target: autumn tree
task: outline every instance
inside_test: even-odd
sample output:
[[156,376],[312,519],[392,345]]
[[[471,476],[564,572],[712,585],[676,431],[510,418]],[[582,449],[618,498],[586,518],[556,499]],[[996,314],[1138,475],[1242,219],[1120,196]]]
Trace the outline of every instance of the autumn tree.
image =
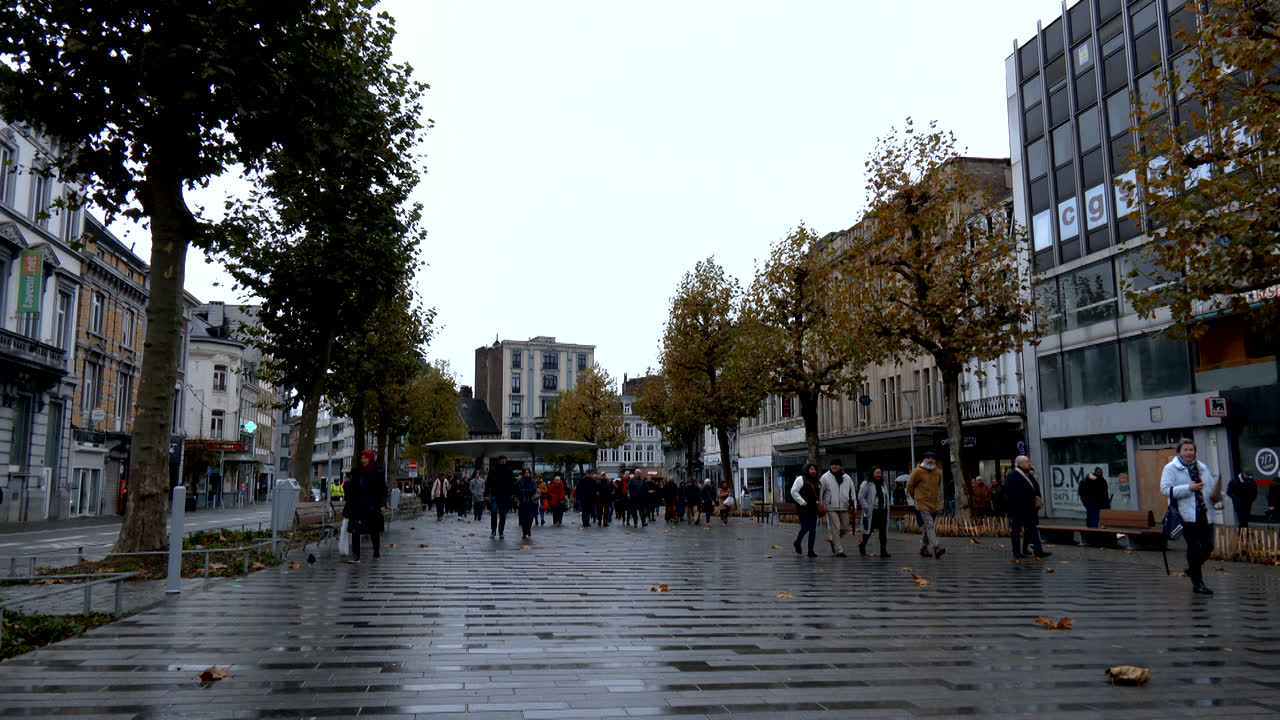
[[[623,427],[623,416],[621,399],[616,388],[616,381],[598,364],[594,364],[578,373],[574,386],[571,390],[562,391],[550,408],[544,422],[544,430],[548,438],[593,443],[598,448],[610,449],[618,447],[628,439]],[[592,458],[576,457],[572,459],[580,463],[590,462]]]
[[768,390],[782,396],[797,396],[805,430],[808,461],[820,465],[819,446],[818,404],[821,397],[835,398],[856,393],[863,380],[862,369],[873,361],[877,344],[870,342],[859,326],[862,318],[856,305],[849,303],[842,292],[838,266],[825,255],[812,231],[802,224],[772,246],[769,260],[758,270],[745,298],[743,321],[745,342],[750,345],[755,362],[768,373]]
[[969,509],[962,459],[963,446],[959,386],[966,363],[992,360],[1038,337],[1034,322],[1023,235],[1013,224],[1005,202],[1007,195],[1005,164],[959,157],[953,134],[938,130],[932,122],[927,131],[919,132],[908,118],[903,134],[893,131],[879,140],[867,165],[869,210],[862,224],[848,235],[848,246],[842,249],[841,272],[846,275],[845,300],[859,315],[857,322],[889,357],[902,359],[924,355],[932,358],[942,379],[950,465],[959,517],[967,520]]
[[177,3],[73,2],[66,0],[35,0],[4,4],[0,14],[0,107],[9,120],[29,124],[72,150],[57,157],[59,174],[90,188],[89,198],[110,216],[121,213],[148,224],[152,237],[150,293],[130,460],[131,498],[115,551],[152,551],[165,546],[172,394],[177,380],[183,280],[188,245],[208,246],[212,224],[188,207],[183,193],[236,166],[255,171],[273,150],[285,149],[292,156],[331,157],[341,149],[325,141],[334,135],[315,131],[381,121],[381,116],[335,116],[329,106],[360,108],[366,104],[345,102],[354,94],[371,94],[368,71],[390,53],[377,46],[386,36],[358,29],[390,24],[386,17],[373,18],[373,0],[252,0],[235,3],[201,0]]
[[1156,293],[1146,290],[1147,282],[1130,283],[1126,294],[1140,314],[1147,316],[1167,307],[1182,335],[1198,335],[1204,328],[1200,319],[1223,311],[1248,320],[1255,330],[1275,340],[1280,319],[1280,137],[1280,6],[1273,0],[1213,0],[1204,12],[1199,2],[1190,6],[1199,20],[1174,28],[1176,43],[1190,48],[1172,62],[1173,74],[1163,76],[1146,104],[1137,103],[1140,143],[1135,152],[1137,171],[1122,184],[1126,190],[1140,189],[1140,205],[1145,203],[1148,227],[1159,240],[1144,247],[1163,284]]
[[689,414],[716,430],[724,476],[733,485],[729,432],[736,429],[742,417],[755,414],[758,404],[767,394],[767,369],[755,363],[742,321],[742,290],[736,279],[729,277],[712,257],[697,263],[693,271],[685,274],[671,305],[670,316],[665,328],[660,359],[661,373],[678,392],[671,394],[671,401],[681,406],[671,409],[680,415]]
[[674,386],[665,374],[649,372],[634,406],[635,413],[661,430],[663,437],[678,445],[685,452],[686,477],[694,477],[698,436],[703,432],[704,424],[699,413],[695,412],[694,404],[679,396],[682,388]]
[[406,457],[419,457],[430,460],[432,466],[424,470],[429,474],[434,473],[434,467],[446,458],[428,453],[426,445],[430,443],[467,439],[467,429],[458,411],[458,381],[445,360],[424,366],[420,372],[416,373],[404,389],[402,399],[406,422],[403,432],[406,439],[405,452]]

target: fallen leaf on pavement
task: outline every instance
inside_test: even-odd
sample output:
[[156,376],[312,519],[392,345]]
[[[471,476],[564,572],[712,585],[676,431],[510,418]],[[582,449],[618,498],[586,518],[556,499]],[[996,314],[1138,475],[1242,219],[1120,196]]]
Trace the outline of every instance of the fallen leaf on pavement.
[[735,537],[735,540],[740,541],[744,539],[740,537]]
[[388,548],[395,548],[396,546],[396,544],[392,543],[387,545]]
[[529,545],[521,545],[520,548],[522,550],[531,550],[531,546]]
[[1053,630],[1068,630],[1072,629],[1073,621],[1071,617],[1062,617],[1058,622],[1044,616],[1036,618],[1035,622],[1046,629]]
[[301,567],[301,563],[294,561],[290,561],[287,566],[291,569],[296,569]]
[[920,586],[924,586],[931,585],[931,581],[927,579],[913,573],[912,576],[914,583]]
[[1212,568],[1213,573],[1214,572],[1225,572],[1225,568],[1220,566],[1216,566]]
[[1113,683],[1124,685],[1142,685],[1146,683],[1150,680],[1150,671],[1146,668],[1129,665],[1121,665],[1108,668],[1104,673],[1113,679]]
[[999,548],[1003,548],[1006,546],[1002,543],[997,543],[996,542],[995,547]]
[[430,546],[426,544],[419,544],[419,548],[426,548]]
[[1058,622],[1055,629],[1064,630],[1069,630],[1073,628],[1073,619],[1069,617],[1062,617]]
[[1187,577],[1187,573],[1179,571],[1175,571],[1171,573],[1172,576],[1183,577]]
[[973,544],[981,544],[977,537],[975,537],[971,536],[970,539]]
[[788,591],[780,591],[777,595],[778,598],[795,598],[794,594]]
[[228,669],[224,668],[217,668],[216,666],[205,669],[199,676],[199,679],[203,682],[213,682],[221,680],[228,676]]
[[251,570],[255,571],[259,571],[264,569],[267,567],[263,563],[257,562],[251,566]]
[[771,555],[766,555],[762,557],[765,559],[771,559],[774,557]]
[[1042,557],[1037,556],[1033,556],[1033,561],[1038,562],[1045,562],[1046,559]]
[[669,591],[669,587],[668,584],[660,584],[658,587],[660,592],[665,592]]
[[1048,573],[1054,573],[1056,569],[1052,568],[1046,568],[1045,572]]
[[775,544],[773,545],[771,545],[771,549],[777,550],[778,549],[782,549],[781,547]]
[[477,534],[475,533],[469,533],[468,536],[473,537]]
[[903,567],[899,569],[903,570],[902,571],[910,573],[913,572],[913,568],[909,567]]
[[416,530],[416,527],[414,526],[412,526],[408,529],[412,530]]
[[208,567],[212,570],[224,570],[228,568],[228,565],[224,563],[211,563]]

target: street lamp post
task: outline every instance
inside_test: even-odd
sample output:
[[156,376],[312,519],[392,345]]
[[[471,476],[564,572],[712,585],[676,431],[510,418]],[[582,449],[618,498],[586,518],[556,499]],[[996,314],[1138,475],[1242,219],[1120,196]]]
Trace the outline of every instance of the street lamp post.
[[909,429],[909,449],[910,455],[907,467],[909,474],[915,463],[914,440],[914,413],[915,397],[918,392],[915,388],[910,390],[900,390],[901,394],[907,399],[908,405]]

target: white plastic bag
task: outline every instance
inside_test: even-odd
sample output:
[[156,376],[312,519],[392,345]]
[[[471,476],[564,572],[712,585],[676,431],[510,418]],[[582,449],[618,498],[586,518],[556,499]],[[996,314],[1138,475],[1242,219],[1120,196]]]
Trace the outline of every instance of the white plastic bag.
[[339,533],[338,548],[340,555],[345,557],[351,555],[351,536],[348,530],[348,519],[344,518],[341,525]]

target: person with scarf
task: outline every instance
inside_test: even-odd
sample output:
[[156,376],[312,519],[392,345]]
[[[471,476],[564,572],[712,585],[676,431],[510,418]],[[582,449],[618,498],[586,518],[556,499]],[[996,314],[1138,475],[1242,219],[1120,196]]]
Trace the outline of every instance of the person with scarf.
[[523,540],[530,540],[532,527],[537,518],[539,501],[539,494],[536,481],[533,477],[529,468],[525,468],[516,482],[515,489],[519,505],[518,514]]
[[879,533],[880,557],[887,558],[892,557],[887,551],[887,524],[889,507],[891,498],[884,479],[882,469],[877,466],[872,468],[871,477],[863,482],[860,487],[858,499],[862,514],[861,519],[862,538],[859,544],[860,555],[867,556],[866,547],[873,531]]
[[1197,459],[1196,443],[1189,439],[1182,439],[1178,444],[1177,455],[1163,468],[1160,487],[1163,496],[1171,499],[1182,519],[1187,551],[1187,576],[1191,579],[1194,593],[1209,595],[1214,594],[1203,581],[1202,566],[1212,553],[1214,546],[1214,535],[1210,508],[1220,500],[1215,479],[1207,465]]
[[843,471],[842,460],[832,459],[830,465],[830,469],[820,478],[820,502],[826,514],[832,551],[836,557],[847,557],[840,540],[843,536],[852,533],[853,516],[857,505],[857,490],[855,481]]
[[941,508],[942,488],[942,471],[937,466],[936,454],[928,450],[922,456],[922,461],[912,472],[908,480],[907,493],[914,501],[920,521],[922,542],[920,555],[924,557],[932,556],[939,560],[947,550],[938,543],[935,527],[936,518]]
[[819,500],[821,492],[818,467],[813,463],[808,463],[801,474],[797,476],[791,488],[791,496],[796,503],[800,529],[793,544],[797,555],[802,553],[801,543],[807,534],[808,557],[817,557],[814,548],[819,511]]
[[1025,546],[1030,546],[1036,558],[1046,558],[1053,554],[1043,549],[1038,528],[1039,511],[1044,507],[1039,484],[1029,457],[1022,454],[1015,459],[1015,467],[1008,471],[1005,480],[1010,526],[1010,539],[1014,557],[1018,559],[1025,558]]
[[383,512],[388,503],[388,493],[383,469],[377,463],[375,450],[364,450],[360,457],[359,466],[344,486],[346,502],[342,513],[347,520],[347,529],[351,536],[351,558],[346,561],[357,564],[360,560],[360,536],[367,534],[371,538],[374,559],[380,558],[380,535],[383,530]]

